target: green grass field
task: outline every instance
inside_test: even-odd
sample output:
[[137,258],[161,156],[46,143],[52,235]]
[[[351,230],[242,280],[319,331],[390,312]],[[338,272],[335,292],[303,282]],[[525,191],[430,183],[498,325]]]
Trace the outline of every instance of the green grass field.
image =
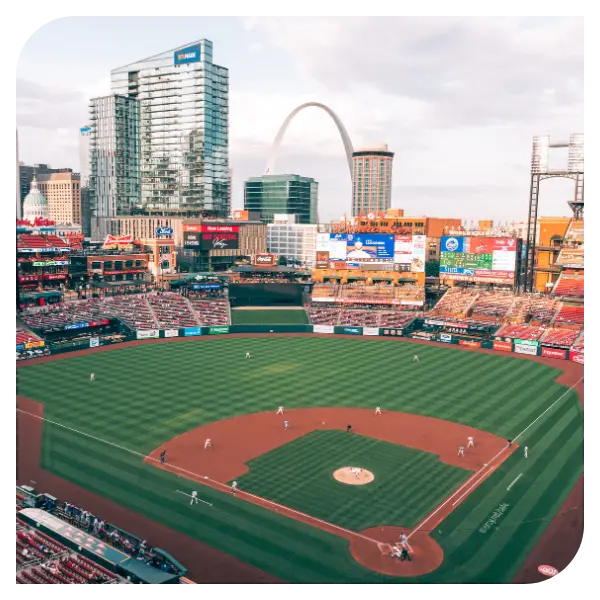
[[[315,431],[251,461],[248,465],[251,471],[237,480],[242,489],[267,498],[327,521],[355,531],[388,524],[414,527],[448,495],[448,491],[456,488],[470,476],[473,472],[441,463],[436,455],[343,431]],[[375,473],[376,477],[372,483],[362,486],[352,486],[338,482],[332,477],[332,472],[341,467],[356,465]]]
[[[327,406],[373,407],[374,397],[385,410],[405,411],[460,422],[506,437],[515,437],[568,390],[553,381],[560,371],[533,361],[429,346],[419,346],[420,363],[413,363],[414,345],[400,341],[317,337],[225,338],[123,348],[18,369],[18,394],[44,402],[46,417],[75,429],[144,454],[183,431],[233,416],[273,409],[281,403],[288,408]],[[205,487],[201,496],[215,506],[192,509],[174,493],[183,480],[142,462],[139,456],[49,423],[44,426],[42,464],[45,469],[161,523],[200,540],[287,581],[321,583],[432,582],[510,582],[583,470],[582,410],[574,390],[531,427],[520,442],[529,445],[529,460],[517,451],[433,532],[444,550],[444,564],[432,574],[404,581],[375,573],[354,562],[344,539]],[[412,479],[408,489],[400,477],[390,480],[390,494],[417,493],[431,475],[422,468],[421,478]],[[478,531],[501,502],[510,506],[496,527],[482,534]],[[248,475],[259,487],[262,467]],[[520,480],[507,492],[507,486],[522,472]],[[252,352],[252,361],[243,360],[246,351]],[[95,383],[89,381],[90,372],[97,374]],[[270,495],[287,492],[272,488]],[[256,460],[270,461],[270,454]],[[327,454],[319,453],[319,465]]]
[[247,309],[233,308],[231,311],[232,325],[300,325],[309,323],[307,314],[305,310],[301,308],[297,309]]

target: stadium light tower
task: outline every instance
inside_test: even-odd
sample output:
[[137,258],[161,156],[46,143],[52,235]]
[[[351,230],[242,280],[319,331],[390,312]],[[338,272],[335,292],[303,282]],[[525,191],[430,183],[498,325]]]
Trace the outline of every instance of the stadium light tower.
[[[531,166],[531,178],[529,208],[527,238],[527,250],[525,260],[525,276],[524,287],[525,291],[533,291],[539,196],[539,188],[541,180],[559,177],[575,180],[574,199],[568,202],[576,219],[583,218],[584,198],[584,134],[572,134],[569,141],[551,143],[550,136],[537,136],[533,138]],[[550,169],[549,164],[550,150],[554,148],[568,148],[568,163],[565,169]]]

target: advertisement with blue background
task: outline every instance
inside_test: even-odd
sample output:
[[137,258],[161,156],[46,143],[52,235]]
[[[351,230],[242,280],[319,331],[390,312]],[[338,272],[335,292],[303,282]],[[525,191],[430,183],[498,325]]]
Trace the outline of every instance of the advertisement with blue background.
[[202,335],[202,328],[200,327],[187,327],[185,328],[184,329],[184,335],[185,337],[192,336],[198,336]]
[[379,259],[379,260],[392,262],[394,258],[394,248],[395,240],[394,235],[382,234],[330,234],[330,260],[350,260],[357,261],[366,260],[366,261]]
[[465,237],[446,236],[442,236],[441,243],[440,252],[465,252]]
[[177,65],[192,63],[200,61],[200,45],[194,45],[174,52],[174,64]]

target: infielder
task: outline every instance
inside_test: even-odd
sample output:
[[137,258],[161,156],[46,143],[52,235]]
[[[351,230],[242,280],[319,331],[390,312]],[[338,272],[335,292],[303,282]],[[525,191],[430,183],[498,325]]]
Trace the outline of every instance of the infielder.
[[472,436],[470,436],[468,437],[468,441],[467,448],[469,448],[474,447],[474,441]]
[[419,362],[419,357],[418,355],[414,355],[413,362]]
[[92,372],[90,376],[90,382],[95,381],[95,374]]
[[381,412],[381,409],[378,405],[375,410],[375,415],[379,415],[383,414]]
[[458,456],[460,456],[464,457],[464,447],[461,445],[460,444],[458,451]]
[[207,438],[205,441],[204,446],[204,450],[205,450],[212,447],[212,443],[210,438]]
[[164,464],[164,462],[166,454],[166,450],[163,450],[160,455],[160,460],[161,464]]
[[277,415],[284,414],[284,408],[283,406],[279,406],[279,407],[276,413]]
[[191,495],[190,505],[194,504],[198,504],[197,493],[197,491],[193,491],[192,490]]
[[286,419],[284,422],[284,429],[287,430],[288,430],[289,426],[289,423]]
[[250,358],[250,356],[251,356],[249,352],[246,352],[245,358]]
[[235,479],[232,483],[231,488],[231,494],[235,494],[237,490],[238,484],[236,480]]
[[524,458],[527,459],[528,457],[528,448],[526,445],[524,448]]

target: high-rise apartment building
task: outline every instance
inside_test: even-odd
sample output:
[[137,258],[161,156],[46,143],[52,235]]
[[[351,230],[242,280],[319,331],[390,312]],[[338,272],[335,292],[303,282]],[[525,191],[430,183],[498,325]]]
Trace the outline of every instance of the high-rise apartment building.
[[318,220],[317,208],[318,204],[318,184],[314,179],[297,175],[287,174],[285,175],[267,175],[251,178],[245,182],[244,191],[244,209],[251,212],[260,212],[262,223],[272,223],[276,214],[292,214],[297,215],[298,224],[316,224]]
[[391,206],[392,170],[394,153],[389,151],[387,145],[382,145],[378,147],[361,149],[352,153],[353,171],[352,210],[352,216],[358,216],[362,214],[381,212],[385,213]]
[[80,127],[79,147],[80,163],[80,168],[81,186],[86,188],[89,184],[90,172],[90,141],[92,129],[91,126]]
[[91,134],[90,141],[90,177],[91,211],[94,216],[105,217],[132,214],[136,208],[141,208],[139,177],[139,102],[126,96],[112,95],[91,99],[90,104]]
[[[114,94],[131,99],[139,104],[139,161],[140,183],[139,203],[141,210],[150,213],[177,214],[205,214],[218,217],[227,217],[229,206],[228,147],[229,82],[227,69],[213,63],[213,43],[203,39],[185,46],[170,50],[115,69],[111,73],[111,87]],[[117,203],[116,212],[122,214],[121,206]]]
[[73,173],[71,169],[64,169],[57,173],[37,175],[37,180],[38,186],[40,191],[46,199],[48,204],[49,218],[57,224],[81,224],[81,207],[80,184],[80,175],[77,173]]

